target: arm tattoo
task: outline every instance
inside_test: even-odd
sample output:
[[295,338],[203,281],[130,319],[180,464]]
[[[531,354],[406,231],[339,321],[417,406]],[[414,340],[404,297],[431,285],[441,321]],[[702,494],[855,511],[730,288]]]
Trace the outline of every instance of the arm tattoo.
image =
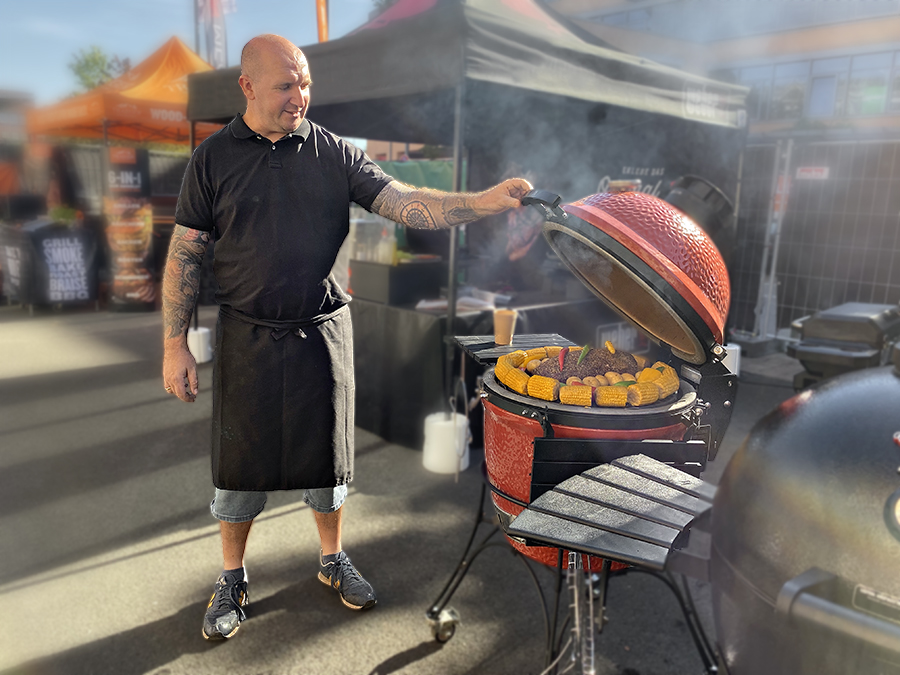
[[210,233],[192,229],[176,224],[171,238],[165,270],[162,293],[164,339],[171,339],[185,336],[190,319],[199,293],[201,264],[210,240]]
[[475,194],[463,193],[447,193],[425,188],[414,188],[394,180],[379,193],[372,205],[372,211],[391,220],[415,228],[438,229],[471,222],[482,216],[474,207]]

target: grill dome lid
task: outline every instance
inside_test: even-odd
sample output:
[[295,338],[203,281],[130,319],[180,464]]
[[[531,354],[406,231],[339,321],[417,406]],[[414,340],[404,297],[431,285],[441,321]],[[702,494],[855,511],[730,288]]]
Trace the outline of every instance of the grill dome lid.
[[724,328],[730,300],[730,287],[727,269],[720,253],[708,235],[686,215],[661,199],[641,192],[601,193],[558,207],[559,198],[545,191],[536,191],[522,201],[543,207],[546,220],[542,230],[550,246],[569,269],[598,296],[660,343],[668,345],[676,356],[694,364],[706,363],[711,349],[724,343]]

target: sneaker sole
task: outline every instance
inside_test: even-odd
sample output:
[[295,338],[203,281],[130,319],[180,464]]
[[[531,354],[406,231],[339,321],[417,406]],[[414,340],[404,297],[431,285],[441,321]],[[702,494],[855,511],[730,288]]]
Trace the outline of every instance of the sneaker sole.
[[[209,636],[205,631],[205,627],[201,627],[201,632],[205,640],[226,640],[234,636],[238,631],[240,627],[240,621],[238,624],[229,634],[225,635],[218,633]],[[249,600],[248,600],[241,604],[242,609],[249,606]]]
[[219,633],[212,635],[207,635],[204,628],[201,629],[201,632],[205,640],[226,640],[234,636],[238,631],[240,626],[239,625],[232,631],[226,635]]
[[[372,599],[372,601],[360,606],[349,603],[339,592],[339,597],[344,605],[349,608],[357,611],[371,608],[377,604],[377,600]],[[330,580],[320,571],[318,574],[318,579],[324,584],[332,588]]]

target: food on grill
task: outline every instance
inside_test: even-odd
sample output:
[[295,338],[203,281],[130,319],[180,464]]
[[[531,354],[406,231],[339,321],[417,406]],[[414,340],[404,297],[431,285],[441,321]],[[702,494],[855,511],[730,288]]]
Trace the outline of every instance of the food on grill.
[[660,389],[660,398],[664,398],[677,391],[679,384],[679,379],[675,370],[670,366],[658,362],[653,366],[661,371],[661,376],[651,382]]
[[627,387],[626,392],[628,403],[634,406],[638,406],[651,404],[657,401],[660,397],[660,389],[652,382],[642,382],[633,384]]
[[505,358],[512,367],[517,368],[522,365],[526,360],[526,352],[522,350],[516,350],[500,358]]
[[638,369],[642,369],[646,368],[647,364],[648,364],[649,360],[648,358],[642,355],[632,354],[633,357],[637,363]]
[[612,354],[616,352],[615,348],[611,341],[607,340],[604,345],[608,351]]
[[603,407],[625,407],[628,397],[627,389],[621,387],[609,386],[602,386],[595,389],[594,397],[596,405]]
[[576,365],[580,365],[590,351],[590,346],[585,345],[582,349],[577,360]]
[[547,357],[547,347],[531,348],[525,352],[526,356],[526,361],[536,359],[541,360]]
[[610,371],[605,373],[604,377],[605,377],[610,385],[614,385],[622,381],[622,376],[618,372]]
[[497,376],[502,383],[514,391],[524,395],[527,393],[527,387],[530,380],[530,376],[517,368],[510,367]]
[[574,385],[572,386],[562,386],[559,390],[559,399],[561,403],[572,405],[576,405],[590,407],[593,402],[593,388],[581,385]]
[[632,355],[625,352],[618,351],[613,354],[604,349],[589,349],[579,364],[579,360],[585,350],[576,347],[568,350],[563,349],[557,354],[557,358],[551,358],[545,362],[536,370],[536,374],[553,378],[563,382],[573,376],[581,378],[609,372],[634,372],[639,369]]
[[[548,401],[557,401],[569,405],[610,407],[641,406],[648,405],[672,395],[679,389],[680,381],[674,368],[660,361],[641,369],[635,356],[617,349],[609,342],[605,348],[597,349],[586,346],[573,348],[553,346],[514,351],[499,358],[495,368],[495,377],[503,384],[517,393]],[[649,360],[641,357],[640,362],[645,365]]]
[[560,384],[556,379],[540,376],[533,376],[528,379],[527,390],[528,395],[534,397],[549,401],[555,401],[559,399]]

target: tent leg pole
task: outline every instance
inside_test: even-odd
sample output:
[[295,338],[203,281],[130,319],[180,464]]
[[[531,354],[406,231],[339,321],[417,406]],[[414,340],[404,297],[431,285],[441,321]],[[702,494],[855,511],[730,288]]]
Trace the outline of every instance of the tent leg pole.
[[[450,230],[448,265],[447,316],[445,343],[445,400],[448,408],[454,395],[455,388],[453,380],[453,366],[455,354],[455,346],[453,341],[456,312],[457,281],[456,258],[458,239],[458,228],[454,225]],[[458,193],[465,188],[461,184],[462,173],[463,135],[463,115],[464,83],[460,82],[456,88],[454,116],[454,129],[453,152],[454,168],[453,191]]]

